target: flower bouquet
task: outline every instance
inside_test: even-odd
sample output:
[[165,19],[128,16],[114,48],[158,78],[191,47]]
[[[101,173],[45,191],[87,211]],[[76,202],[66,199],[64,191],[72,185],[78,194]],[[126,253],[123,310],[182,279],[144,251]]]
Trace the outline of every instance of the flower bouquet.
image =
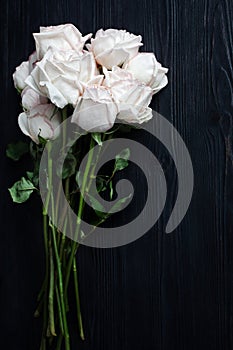
[[[33,170],[29,171],[9,189],[13,201],[17,203],[26,202],[33,192],[41,194],[43,202],[43,224],[45,255],[45,277],[37,299],[38,304],[34,316],[43,316],[43,326],[40,350],[46,350],[51,343],[57,350],[61,349],[63,341],[66,350],[70,349],[69,326],[67,316],[69,309],[68,291],[71,274],[73,276],[77,315],[77,322],[81,339],[85,340],[82,321],[76,261],[76,254],[79,246],[97,227],[102,225],[112,213],[120,210],[128,200],[129,196],[115,202],[114,207],[107,211],[92,193],[100,194],[111,201],[114,196],[113,177],[127,166],[130,155],[130,148],[124,148],[115,154],[112,168],[105,175],[97,171],[97,164],[106,150],[109,143],[117,134],[148,121],[152,118],[152,111],[149,106],[153,96],[167,85],[167,71],[156,59],[153,53],[139,52],[142,38],[123,30],[110,29],[97,31],[93,39],[91,34],[83,36],[72,23],[49,27],[41,27],[40,32],[33,34],[37,49],[16,70],[13,75],[14,84],[22,99],[22,111],[17,120],[22,132],[31,138],[31,144],[20,142],[8,145],[7,156],[16,161],[27,152],[32,156]],[[92,226],[91,233],[83,230],[81,224],[86,215]],[[70,223],[70,213],[67,206],[70,206],[76,218],[73,227]],[[67,205],[62,200],[64,192]]]

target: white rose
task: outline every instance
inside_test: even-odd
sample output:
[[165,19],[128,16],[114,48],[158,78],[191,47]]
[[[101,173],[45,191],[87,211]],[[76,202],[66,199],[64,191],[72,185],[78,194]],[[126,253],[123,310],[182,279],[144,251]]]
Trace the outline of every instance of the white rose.
[[56,111],[56,107],[51,104],[43,104],[37,106],[33,108],[28,112],[24,112],[19,115],[18,119],[18,123],[20,128],[23,133],[31,138],[35,143],[39,143],[38,134],[42,137],[47,140],[52,140],[59,136],[60,130],[59,126],[61,122],[61,117],[60,113]]
[[148,107],[152,99],[153,91],[150,87],[133,78],[132,74],[125,70],[118,67],[113,67],[113,71],[108,71],[104,69],[105,76],[104,85],[111,89],[112,94],[114,99],[117,104],[119,113],[118,112],[117,118],[124,121],[128,123],[136,123],[140,124],[149,120],[152,118],[152,110]]
[[79,31],[74,25],[70,24],[63,24],[63,25],[44,27],[40,27],[40,33],[34,33],[33,35],[36,43],[36,47],[37,55],[38,59],[42,59],[50,46],[57,50],[62,50],[66,51],[69,50],[74,50],[78,52],[81,52],[85,43],[93,34],[89,34],[83,37]]
[[64,108],[68,104],[76,105],[80,96],[83,93],[85,85],[102,84],[103,76],[99,74],[93,54],[88,52],[84,52],[79,54],[75,51],[57,51],[50,48],[41,61],[37,63],[31,74],[26,80],[27,85],[29,86],[37,92],[49,98],[53,104],[60,108]]
[[166,74],[168,71],[168,69],[163,67],[156,59],[154,53],[139,53],[128,62],[125,63],[123,67],[125,69],[132,73],[135,78],[150,86],[153,90],[154,94],[158,92],[167,85],[168,81]]
[[26,87],[25,79],[26,80],[33,68],[34,64],[36,60],[35,53],[34,53],[29,56],[29,60],[21,63],[20,66],[16,67],[16,69],[14,73],[13,72],[13,77],[14,85],[17,89],[22,90]]
[[107,88],[100,86],[93,86],[91,87],[87,87],[82,97],[77,105],[75,109],[72,117],[72,121],[78,125],[83,129],[90,132],[104,132],[112,127],[115,121],[117,112],[117,107],[113,100],[110,92]]
[[139,47],[142,45],[141,41],[142,39],[140,35],[138,36],[129,33],[124,30],[109,29],[105,30],[101,29],[97,31],[94,39],[91,39],[91,44],[87,44],[88,50],[93,52],[96,60],[100,64],[110,70],[113,66],[120,66],[126,61],[134,57],[138,52]]
[[28,87],[25,87],[21,94],[22,99],[22,103],[23,107],[27,110],[30,110],[40,104],[46,104],[48,103],[48,99],[45,97],[40,95],[35,91],[27,86]]

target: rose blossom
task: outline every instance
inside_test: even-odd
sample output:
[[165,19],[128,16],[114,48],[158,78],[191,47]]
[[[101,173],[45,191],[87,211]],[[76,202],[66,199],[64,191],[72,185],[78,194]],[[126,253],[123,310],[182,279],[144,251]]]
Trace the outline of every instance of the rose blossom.
[[100,64],[110,70],[113,66],[118,66],[122,65],[125,61],[130,59],[134,57],[138,52],[139,47],[142,45],[141,40],[142,40],[141,35],[137,36],[124,30],[110,29],[105,30],[101,29],[97,31],[94,39],[91,39],[91,44],[86,44],[88,50],[93,52],[96,60]]
[[30,110],[40,104],[46,104],[48,103],[48,99],[45,97],[40,95],[35,91],[27,86],[28,87],[25,87],[21,94],[22,100],[22,105],[26,110]]
[[83,37],[79,31],[74,25],[70,24],[63,24],[63,25],[43,27],[40,27],[40,33],[34,33],[33,35],[36,43],[36,47],[37,55],[38,59],[42,59],[46,53],[49,47],[52,47],[57,50],[63,50],[65,51],[70,50],[74,50],[78,52],[81,52],[85,43],[93,34],[89,34]]
[[83,92],[86,85],[101,84],[103,77],[97,69],[93,54],[88,52],[84,52],[79,54],[75,51],[57,51],[50,48],[47,52],[42,60],[36,64],[36,66],[29,77],[26,80],[27,85],[29,86],[37,92],[49,98],[53,104],[60,108],[64,108],[68,104],[76,105],[80,96]]
[[33,108],[28,112],[24,112],[19,115],[18,119],[18,123],[20,128],[23,133],[31,138],[34,142],[38,144],[39,140],[38,135],[42,137],[47,140],[52,140],[59,136],[60,130],[59,126],[61,122],[61,117],[60,112],[57,112],[55,106],[51,104],[41,104]]
[[168,81],[166,74],[168,71],[168,69],[163,67],[156,59],[154,53],[139,53],[130,60],[124,64],[123,68],[127,70],[132,73],[135,78],[150,86],[153,90],[154,94],[158,92],[167,85]]
[[36,57],[35,54],[37,53],[34,53],[30,55],[28,61],[24,61],[18,66],[13,74],[13,79],[15,88],[18,88],[19,90],[23,90],[26,86],[25,80],[29,75],[34,67],[34,65],[36,61]]
[[75,109],[72,117],[72,121],[78,125],[83,129],[87,131],[94,132],[104,132],[112,127],[115,121],[117,112],[117,107],[112,98],[110,91],[106,88],[102,86],[92,86],[86,88],[82,97],[77,105]]
[[109,88],[110,88],[115,102],[117,103],[119,114],[118,112],[117,118],[124,121],[128,123],[136,123],[140,124],[147,121],[152,118],[152,110],[148,107],[150,103],[152,98],[153,90],[149,87],[134,78],[131,73],[125,70],[118,67],[113,67],[113,71],[108,71],[104,68],[105,79],[103,84]]

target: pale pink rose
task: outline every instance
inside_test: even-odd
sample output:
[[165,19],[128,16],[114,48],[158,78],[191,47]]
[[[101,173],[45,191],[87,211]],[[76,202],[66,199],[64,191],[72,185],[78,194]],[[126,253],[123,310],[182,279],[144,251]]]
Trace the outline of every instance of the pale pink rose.
[[13,74],[13,79],[15,88],[20,89],[18,90],[23,90],[26,86],[25,80],[29,75],[33,69],[36,61],[35,53],[33,53],[29,56],[29,60],[21,63],[20,66],[18,66]]
[[91,132],[104,132],[112,127],[116,119],[117,109],[116,105],[113,101],[110,91],[106,88],[101,86],[94,86],[90,87],[87,87],[82,97],[77,105],[75,109],[72,117],[72,121],[85,130]]
[[158,92],[167,85],[168,81],[166,74],[168,71],[168,69],[163,67],[156,59],[154,53],[138,53],[136,56],[124,64],[123,68],[127,70],[132,73],[135,78],[141,81],[152,88],[154,94]]
[[61,116],[57,109],[54,105],[50,104],[41,104],[33,108],[28,112],[24,112],[19,115],[18,119],[18,123],[20,128],[23,133],[31,138],[34,142],[38,144],[39,140],[38,135],[47,140],[52,140],[59,136],[60,130]]
[[39,60],[43,58],[49,47],[51,47],[57,50],[64,50],[62,51],[73,50],[78,52],[81,52],[85,43],[93,34],[89,34],[83,37],[77,28],[72,24],[63,24],[63,25],[44,27],[40,27],[40,33],[35,33],[33,34],[36,44],[37,56]]
[[38,94],[37,92],[30,88],[31,87],[26,86],[22,92],[21,94],[22,100],[22,105],[26,110],[30,110],[40,104],[46,104],[48,103],[48,99],[45,97]]
[[79,55],[76,51],[57,51],[50,48],[46,53],[43,59],[37,63],[30,76],[26,80],[27,85],[29,86],[37,92],[49,98],[53,104],[60,108],[64,108],[68,104],[76,105],[79,98],[83,93],[85,86],[96,84],[102,84],[103,76],[99,74],[93,54],[85,51]]
[[141,43],[142,38],[139,34],[139,37],[124,30],[110,29],[105,30],[101,29],[97,31],[94,39],[91,39],[91,44],[87,44],[88,50],[93,52],[96,60],[100,64],[110,70],[113,66],[119,66],[128,60],[134,57],[138,52],[140,46],[144,44]]
[[111,91],[114,100],[117,104],[118,108],[118,113],[117,118],[124,121],[128,123],[136,123],[140,124],[149,120],[152,118],[152,110],[148,107],[151,101],[153,93],[152,89],[134,78],[131,73],[125,70],[118,67],[113,67],[113,71],[108,71],[104,68],[105,79],[103,84],[108,87]]

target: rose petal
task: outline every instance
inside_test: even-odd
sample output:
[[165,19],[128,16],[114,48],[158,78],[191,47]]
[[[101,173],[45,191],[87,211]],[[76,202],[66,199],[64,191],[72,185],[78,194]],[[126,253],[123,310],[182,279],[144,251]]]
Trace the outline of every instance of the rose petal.
[[21,130],[26,136],[30,136],[30,133],[28,123],[28,118],[26,113],[21,113],[18,118],[18,124]]
[[15,87],[21,90],[23,90],[26,86],[26,85],[25,81],[29,74],[29,62],[27,61],[25,61],[21,63],[20,66],[17,67],[15,72],[13,74],[13,79]]
[[46,94],[53,104],[62,109],[63,108],[68,104],[68,102],[65,98],[55,86],[51,82],[41,81],[40,84],[40,86],[44,88],[44,91],[46,91]]

